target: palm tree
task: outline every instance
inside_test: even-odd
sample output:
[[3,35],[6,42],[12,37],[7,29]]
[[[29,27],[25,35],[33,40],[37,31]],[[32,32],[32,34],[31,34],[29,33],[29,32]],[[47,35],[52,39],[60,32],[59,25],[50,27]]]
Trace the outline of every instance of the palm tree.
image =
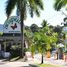
[[43,10],[44,8],[43,9],[43,4],[42,0],[7,0],[6,11],[7,17],[8,19],[10,15],[15,6],[17,6],[19,10],[21,23],[20,22],[21,26],[21,46],[22,50],[21,48],[22,54],[21,55],[23,58],[24,54],[23,55],[24,51],[23,49],[24,45],[24,30],[23,32],[24,28],[24,22],[23,24],[24,20],[25,18],[26,20],[27,10],[30,14],[32,18],[34,13],[38,16],[40,16],[40,9]]
[[43,28],[47,26],[48,25],[46,20],[43,20],[41,25],[42,25]]
[[[34,44],[32,46],[33,51],[39,51],[37,52],[41,53],[42,57],[40,58],[42,58],[41,63],[42,65],[43,61],[44,53],[46,52],[47,53],[47,57],[50,58],[50,51],[52,48],[52,44],[57,42],[57,35],[58,37],[57,33],[52,32],[51,28],[50,30],[49,27],[46,23],[46,26],[44,25],[46,27],[42,28],[41,29],[39,32],[35,32],[33,38],[33,42]],[[34,48],[34,49],[33,50],[33,48]]]
[[55,10],[59,11],[62,7],[66,6],[67,2],[67,0],[55,0],[55,2],[54,6]]

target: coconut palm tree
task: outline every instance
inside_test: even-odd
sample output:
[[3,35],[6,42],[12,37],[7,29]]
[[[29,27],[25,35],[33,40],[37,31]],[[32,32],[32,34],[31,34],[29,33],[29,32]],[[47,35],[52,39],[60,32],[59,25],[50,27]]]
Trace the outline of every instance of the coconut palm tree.
[[55,0],[55,2],[54,6],[55,10],[59,11],[59,10],[67,4],[67,0]]
[[29,12],[32,18],[34,13],[38,16],[40,16],[40,9],[43,10],[44,8],[43,9],[43,4],[42,0],[7,0],[6,11],[7,17],[8,19],[10,15],[15,6],[17,6],[19,10],[21,23],[20,22],[21,26],[21,45],[22,51],[21,49],[22,53],[21,55],[23,58],[24,54],[23,55],[24,51],[23,49],[24,45],[24,30],[23,32],[24,28],[24,22],[23,24],[24,20],[25,19],[26,19],[27,12]]

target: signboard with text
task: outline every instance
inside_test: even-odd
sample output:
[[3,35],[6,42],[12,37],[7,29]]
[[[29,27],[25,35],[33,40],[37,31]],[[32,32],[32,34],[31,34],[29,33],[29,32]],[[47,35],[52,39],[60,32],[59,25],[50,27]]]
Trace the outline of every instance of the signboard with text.
[[19,17],[15,16],[13,16],[11,17],[5,21],[4,26],[4,30],[3,28],[4,32],[5,33],[21,33],[21,30],[20,21]]

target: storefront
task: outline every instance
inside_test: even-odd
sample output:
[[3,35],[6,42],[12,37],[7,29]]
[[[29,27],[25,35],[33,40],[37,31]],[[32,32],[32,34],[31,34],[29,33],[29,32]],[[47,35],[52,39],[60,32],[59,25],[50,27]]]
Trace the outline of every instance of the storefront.
[[[14,44],[18,44],[21,43],[21,34],[20,25],[20,21],[19,17],[15,16],[10,17],[8,20],[6,20],[4,24],[0,26],[0,33],[1,31],[2,35],[0,35],[0,56],[2,51],[3,53],[3,51],[6,52],[10,51],[9,48],[10,50],[10,46]],[[7,49],[8,47],[9,49]]]

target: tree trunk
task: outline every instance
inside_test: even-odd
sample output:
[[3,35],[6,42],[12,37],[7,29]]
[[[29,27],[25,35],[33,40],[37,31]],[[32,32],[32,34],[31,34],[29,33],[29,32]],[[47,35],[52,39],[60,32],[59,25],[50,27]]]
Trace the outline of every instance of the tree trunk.
[[23,59],[24,55],[24,24],[22,20],[21,22],[21,56]]
[[42,55],[41,64],[43,64],[43,52]]
[[19,5],[20,17],[21,23],[20,21],[21,29],[21,55],[20,55],[23,59],[24,55],[24,22],[23,24],[24,20],[24,8],[22,6],[22,0],[19,0]]

